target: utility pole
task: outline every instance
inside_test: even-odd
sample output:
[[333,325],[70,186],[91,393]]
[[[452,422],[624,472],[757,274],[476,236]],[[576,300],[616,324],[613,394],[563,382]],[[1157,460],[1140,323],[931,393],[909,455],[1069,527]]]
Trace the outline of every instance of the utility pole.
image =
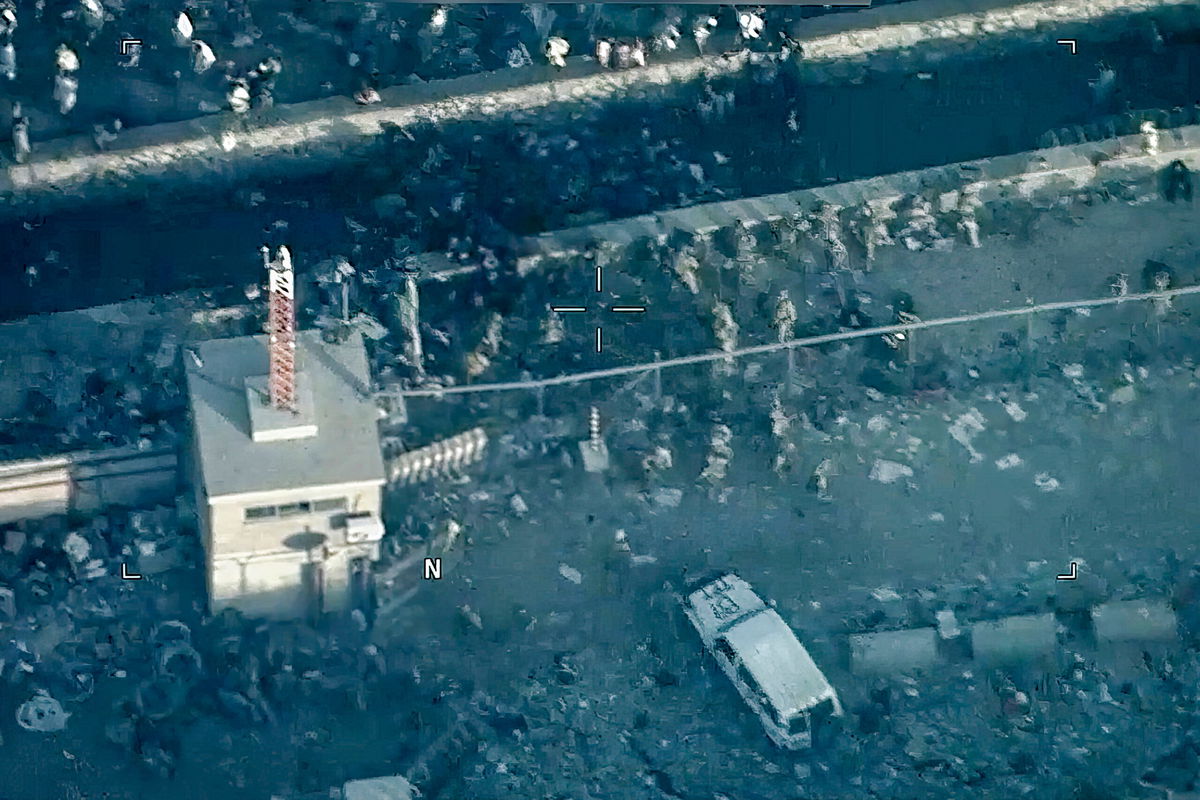
[[398,296],[398,307],[400,319],[406,333],[405,350],[406,359],[419,375],[424,375],[423,352],[419,326],[419,298],[416,274],[405,275],[405,288],[403,293]]
[[350,289],[350,281],[352,277],[356,272],[353,266],[343,258],[339,258],[336,265],[334,278],[341,288],[341,300],[340,307],[343,323],[349,324],[350,319],[349,299]]

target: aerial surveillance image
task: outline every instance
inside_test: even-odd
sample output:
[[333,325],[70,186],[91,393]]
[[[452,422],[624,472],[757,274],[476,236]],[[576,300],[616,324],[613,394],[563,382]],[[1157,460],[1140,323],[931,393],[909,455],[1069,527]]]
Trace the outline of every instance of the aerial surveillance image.
[[0,800],[1135,800],[1200,798],[1200,327],[1200,5],[1194,0],[869,0],[800,4],[422,4],[392,0],[0,0]]

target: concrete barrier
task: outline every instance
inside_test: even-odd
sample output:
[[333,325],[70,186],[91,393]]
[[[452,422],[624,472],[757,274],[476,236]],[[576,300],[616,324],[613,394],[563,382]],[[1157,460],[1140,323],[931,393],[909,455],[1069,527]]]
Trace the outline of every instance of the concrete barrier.
[[1044,614],[1007,617],[994,621],[978,622],[970,627],[973,654],[976,662],[984,666],[1000,666],[1021,663],[1033,663],[1052,660],[1058,652],[1058,624],[1053,612]]
[[939,662],[937,630],[932,627],[851,635],[849,639],[850,647],[851,671],[857,675],[896,675],[933,667]]
[[16,462],[0,465],[0,524],[72,512],[91,513],[113,505],[135,506],[156,503],[174,503],[179,475],[175,448],[143,450],[130,447],[110,450],[78,453],[43,459]]
[[1137,642],[1169,642],[1177,640],[1179,635],[1177,617],[1166,600],[1141,600],[1115,601],[1099,605],[1093,609],[1092,617],[1097,643],[1104,645]]

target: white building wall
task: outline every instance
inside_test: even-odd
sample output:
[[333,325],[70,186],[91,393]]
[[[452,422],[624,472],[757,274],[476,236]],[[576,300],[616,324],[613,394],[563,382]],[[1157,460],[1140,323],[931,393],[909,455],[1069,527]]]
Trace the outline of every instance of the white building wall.
[[[350,604],[351,561],[361,557],[373,562],[379,558],[379,542],[346,544],[343,529],[333,525],[343,513],[368,512],[379,520],[381,512],[381,484],[373,483],[301,488],[208,500],[207,515],[200,513],[202,529],[207,529],[206,548],[210,605],[212,612],[231,606],[251,615],[274,617],[303,617],[312,611],[311,565],[317,563],[322,580],[323,612],[347,610]],[[321,500],[346,496],[348,510],[251,521],[245,519],[245,508]],[[307,532],[325,534],[324,544],[305,551],[296,548],[288,539]]]
[[212,592],[210,602],[214,613],[225,607],[233,607],[251,616],[285,617],[304,617],[308,611],[307,594],[303,582],[306,554],[290,552],[270,555],[256,555],[239,558],[214,559],[211,571]]

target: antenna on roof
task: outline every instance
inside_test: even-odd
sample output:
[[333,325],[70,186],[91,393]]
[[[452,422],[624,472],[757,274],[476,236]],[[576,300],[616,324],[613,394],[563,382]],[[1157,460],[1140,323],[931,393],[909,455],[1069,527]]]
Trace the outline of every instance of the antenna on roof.
[[264,265],[268,272],[268,321],[267,325],[269,366],[268,385],[268,396],[270,405],[278,409],[297,412],[295,376],[295,351],[296,347],[294,293],[294,274],[290,251],[283,245],[277,249],[275,259],[271,261],[269,248],[265,244],[261,249]]

